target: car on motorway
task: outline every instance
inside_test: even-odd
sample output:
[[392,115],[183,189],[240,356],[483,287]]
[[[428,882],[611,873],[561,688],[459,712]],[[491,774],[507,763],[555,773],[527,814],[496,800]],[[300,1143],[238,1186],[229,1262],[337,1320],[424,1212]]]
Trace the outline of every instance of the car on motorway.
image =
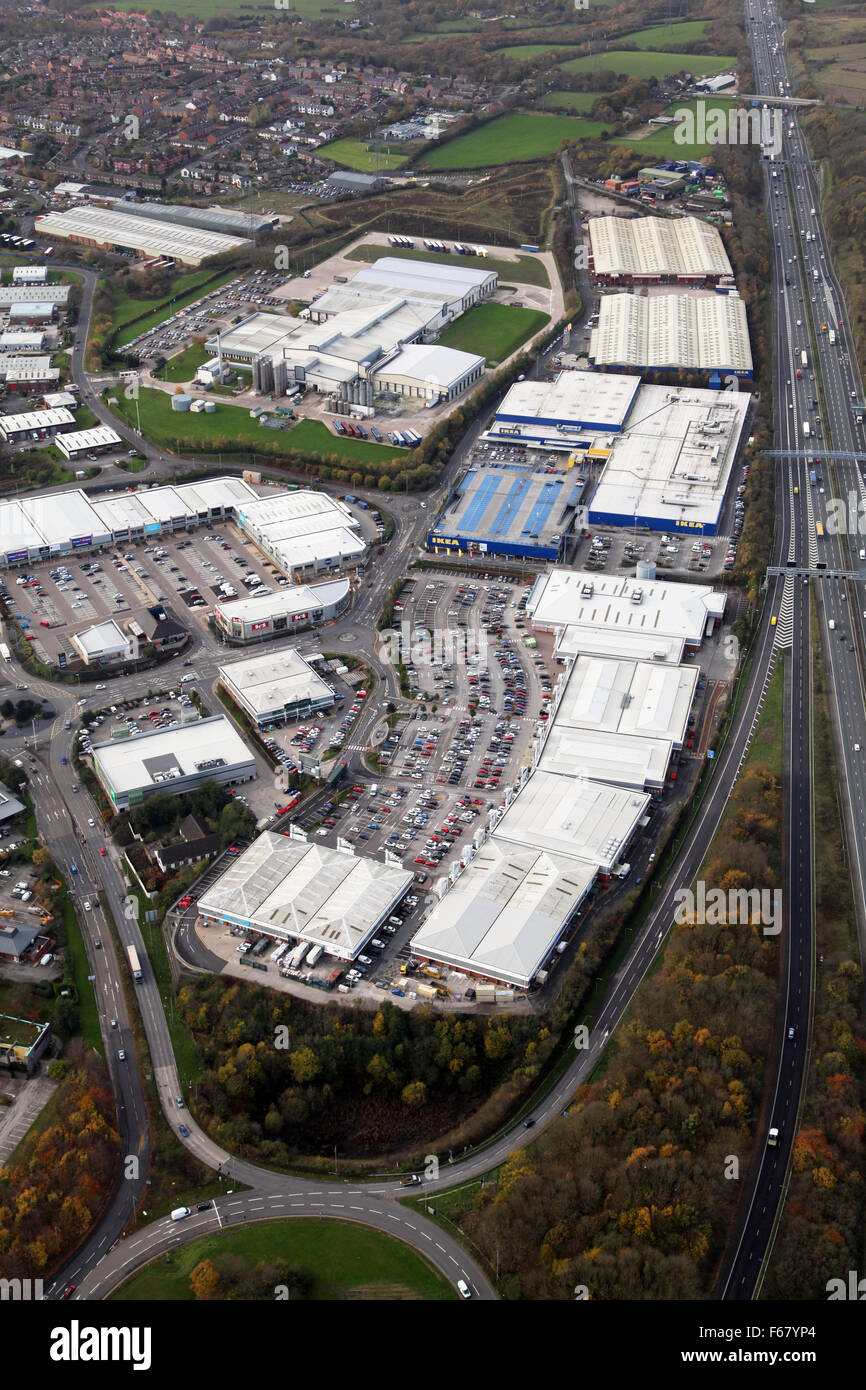
[[93,908],[90,900],[84,900],[84,910],[89,911]]
[[100,856],[105,857],[107,856],[107,850],[103,845],[99,849]]
[[64,1287],[61,1297],[65,1300],[70,1299],[77,1286],[75,1283],[69,1283]]
[[182,1124],[179,1127],[179,1132],[182,1137],[187,1138],[190,1136],[190,1132],[186,1125]]
[[471,1291],[465,1280],[461,1279],[457,1281],[457,1288],[462,1298],[468,1299],[472,1296]]
[[523,1127],[528,1129],[535,1126],[536,1121],[532,1116],[523,1121]]
[[120,1049],[118,1052],[118,1059],[122,1061],[126,1061],[126,1053],[124,1049]]

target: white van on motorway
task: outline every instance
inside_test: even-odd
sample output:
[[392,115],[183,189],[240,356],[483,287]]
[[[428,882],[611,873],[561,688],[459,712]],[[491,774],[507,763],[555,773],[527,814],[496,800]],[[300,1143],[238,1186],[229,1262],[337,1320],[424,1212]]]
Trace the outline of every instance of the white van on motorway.
[[191,1214],[191,1208],[187,1206],[182,1206],[175,1209],[171,1212],[171,1219],[173,1222],[178,1221],[187,1217]]

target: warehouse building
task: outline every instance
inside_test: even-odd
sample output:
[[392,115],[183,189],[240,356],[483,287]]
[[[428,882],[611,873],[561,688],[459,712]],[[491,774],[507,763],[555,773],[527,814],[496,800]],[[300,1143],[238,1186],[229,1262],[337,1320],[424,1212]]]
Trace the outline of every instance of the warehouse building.
[[8,323],[10,330],[26,326],[41,327],[48,327],[54,322],[56,311],[54,303],[30,299],[12,304],[8,311]]
[[61,436],[57,441],[58,446],[68,459],[77,459],[89,453],[106,453],[118,448],[121,444],[120,436],[110,427],[102,425],[88,429],[76,431]]
[[486,359],[479,355],[433,345],[411,344],[397,352],[382,365],[376,365],[372,371],[373,390],[379,394],[390,394],[433,402],[454,400],[479,380],[484,370]]
[[235,512],[237,523],[246,535],[288,575],[299,583],[327,571],[335,571],[358,564],[367,551],[360,533],[360,525],[347,506],[326,494],[300,490],[239,503]]
[[51,365],[50,355],[26,357],[22,356],[7,355],[0,357],[0,382],[4,383],[10,394],[26,396],[43,392],[46,388],[55,387],[60,383],[60,369]]
[[331,708],[335,699],[334,691],[294,648],[286,648],[277,653],[234,662],[219,668],[219,683],[258,729],[294,722]]
[[43,285],[47,283],[48,277],[48,267],[44,265],[24,265],[14,267],[12,273],[12,285]]
[[320,946],[326,955],[349,962],[355,959],[392,913],[414,880],[411,872],[357,856],[350,850],[333,850],[307,841],[303,831],[294,830],[292,838],[268,831],[258,837],[201,897],[197,907],[204,926],[237,927],[259,931],[279,941],[298,941]]
[[551,382],[526,380],[511,387],[497,410],[494,422],[483,439],[560,452],[579,450],[592,454],[597,436],[615,436],[622,433],[641,387],[639,375],[605,374],[564,370]]
[[750,379],[753,369],[745,304],[737,294],[680,295],[662,294],[647,297],[622,293],[603,296],[600,301],[599,324],[591,332],[589,356],[594,365],[627,369],[727,373]]
[[0,309],[10,309],[23,303],[41,303],[60,307],[67,304],[70,288],[69,284],[54,284],[40,283],[30,284],[17,282],[12,285],[0,286]]
[[149,202],[127,202],[119,198],[112,206],[112,210],[124,215],[148,219],[163,224],[171,224],[223,234],[249,240],[256,240],[261,233],[279,225],[279,216],[275,213],[260,215],[245,211],[236,211],[214,207],[206,208]]
[[82,662],[88,666],[102,666],[131,659],[135,653],[135,644],[133,638],[125,634],[116,622],[110,620],[81,630],[70,635],[71,642]]
[[11,329],[0,331],[0,353],[41,353],[45,346],[46,336],[44,330]]
[[53,437],[63,431],[75,430],[75,419],[71,412],[65,408],[25,411],[15,414],[0,416],[0,435],[5,443],[11,444],[26,440],[32,440]]
[[142,258],[167,257],[195,267],[211,257],[252,245],[249,238],[226,234],[184,225],[178,221],[159,221],[110,208],[82,204],[63,212],[50,212],[35,219],[35,231],[37,235],[57,238],[110,251],[136,251]]
[[567,478],[532,473],[524,468],[474,468],[467,472],[427,536],[427,546],[438,554],[460,552],[528,557],[558,561],[561,557],[565,540],[574,520],[575,488]]
[[[299,383],[338,400],[371,407],[374,393],[391,393],[424,399],[455,398],[481,376],[485,359],[450,348],[429,346],[447,324],[474,305],[492,297],[498,285],[497,273],[457,266],[413,262],[397,257],[384,257],[358,271],[349,283],[329,288],[297,317],[258,312],[206,343],[207,350],[234,362],[253,365],[261,358],[269,361],[266,393],[283,394],[287,386]],[[283,386],[272,375],[278,366],[286,373]]]
[[666,283],[710,284],[732,275],[732,269],[719,232],[715,227],[695,217],[625,219],[611,216],[589,218],[590,266],[599,284]]
[[527,989],[565,934],[597,879],[606,882],[637,831],[649,803],[648,795],[536,770],[515,796],[488,837],[466,856],[466,866],[445,889],[439,901],[412,940],[412,955],[421,960],[446,965],[474,977]]
[[613,443],[600,479],[588,507],[587,518],[590,524],[648,528],[654,531],[682,532],[694,536],[716,536],[727,490],[738,455],[752,398],[748,393],[653,386],[643,386],[630,413],[627,431]]
[[711,635],[723,619],[726,595],[703,585],[650,581],[586,571],[562,570],[538,576],[527,601],[527,614],[535,629],[562,634],[573,650],[580,650],[581,633],[610,633],[626,642],[633,632],[658,642],[664,660],[670,641],[682,642],[687,652],[699,650],[705,637]]
[[93,745],[94,771],[115,808],[123,811],[159,791],[179,795],[192,790],[209,780],[234,785],[252,779],[256,774],[255,758],[225,716],[217,715],[209,718],[194,720],[175,729],[167,728],[141,733],[133,739],[118,739],[106,744]]
[[278,635],[294,633],[334,619],[347,609],[351,596],[351,585],[347,577],[312,585],[293,585],[259,597],[222,601],[213,610],[214,623],[228,639],[237,643],[251,643]]
[[557,683],[550,721],[537,737],[534,752],[536,766],[551,773],[592,778],[593,782],[615,784],[635,791],[661,793],[675,753],[681,752],[686,743],[689,717],[700,672],[699,667],[623,658],[615,659],[582,655],[571,661],[569,671]]

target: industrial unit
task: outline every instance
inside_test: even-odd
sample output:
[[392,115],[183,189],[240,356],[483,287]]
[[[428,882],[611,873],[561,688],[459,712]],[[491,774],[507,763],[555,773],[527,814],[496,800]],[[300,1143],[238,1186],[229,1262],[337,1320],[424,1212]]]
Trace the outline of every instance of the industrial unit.
[[602,284],[659,283],[709,284],[732,275],[732,269],[719,232],[715,227],[695,217],[625,219],[608,215],[589,218],[590,265],[597,281]]
[[259,729],[302,719],[331,708],[335,700],[333,688],[319,676],[306,659],[293,648],[285,648],[276,653],[247,659],[219,667],[219,682],[238,706]]
[[358,271],[349,284],[332,286],[297,317],[257,312],[207,342],[207,350],[236,363],[252,365],[255,390],[279,396],[298,383],[339,401],[371,410],[375,394],[389,393],[417,397],[426,402],[457,397],[482,375],[485,360],[478,355],[430,345],[447,324],[474,305],[492,297],[499,283],[495,272],[384,257]]
[[237,643],[251,643],[277,635],[296,632],[336,618],[347,608],[351,597],[351,585],[348,579],[342,578],[311,585],[292,585],[275,592],[256,597],[222,600],[213,610],[214,623],[228,639]]
[[69,432],[57,439],[58,448],[70,459],[76,459],[88,453],[100,453],[109,452],[119,447],[121,443],[120,436],[110,427],[101,425],[89,429]]
[[0,382],[4,383],[9,393],[25,396],[41,392],[47,387],[57,386],[60,379],[60,368],[51,366],[51,355],[37,356],[26,356],[4,355],[0,357]]
[[450,883],[439,884],[440,900],[412,940],[412,953],[419,959],[448,965],[475,978],[497,980],[526,990],[564,934],[597,878],[606,881],[636,832],[650,802],[647,795],[536,770],[509,801],[503,817],[492,812],[490,835],[478,832],[474,851],[463,871],[455,870]]
[[349,849],[331,849],[307,842],[305,833],[294,828],[291,838],[268,831],[258,837],[199,899],[198,910],[204,926],[237,926],[258,930],[281,942],[295,939],[321,946],[326,955],[345,961],[354,960],[395,908],[414,880],[411,872],[357,856]]
[[110,208],[81,204],[63,212],[50,212],[35,219],[35,231],[38,235],[53,237],[107,250],[134,250],[142,257],[167,257],[188,265],[197,266],[208,258],[251,245],[250,239],[185,225],[178,221],[156,221],[150,217]]
[[217,715],[193,720],[176,728],[165,728],[139,734],[134,738],[116,739],[109,743],[93,745],[94,770],[111,802],[119,810],[125,809],[160,791],[178,795],[192,790],[209,780],[232,785],[252,779],[256,774],[255,758],[226,716]]
[[[40,282],[15,281],[12,285],[0,285],[0,309],[9,309],[22,304],[44,304],[57,307],[65,307],[68,301],[70,286],[62,283],[48,284],[44,280]],[[39,267],[28,267],[28,269],[39,269]]]
[[753,369],[745,304],[737,294],[662,294],[642,296],[625,293],[602,296],[599,307],[599,324],[591,332],[589,358],[595,365],[645,370],[731,373],[737,377],[751,378]]
[[0,435],[5,443],[10,443],[52,437],[63,431],[74,430],[75,420],[71,412],[64,408],[33,411],[25,411],[14,414],[0,416]]

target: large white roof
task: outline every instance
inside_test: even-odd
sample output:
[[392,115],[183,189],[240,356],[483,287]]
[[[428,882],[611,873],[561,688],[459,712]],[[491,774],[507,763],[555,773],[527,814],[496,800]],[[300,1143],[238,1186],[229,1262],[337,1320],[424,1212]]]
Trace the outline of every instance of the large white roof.
[[739,296],[730,294],[660,295],[641,296],[624,293],[601,296],[599,325],[591,333],[589,356],[596,364],[640,368],[713,371],[752,374],[752,360],[745,304]]
[[618,861],[622,848],[629,840],[646,809],[650,797],[581,778],[563,778],[538,769],[528,779],[496,827],[492,838],[510,844],[548,850],[586,862],[595,871],[609,871]]
[[527,988],[594,881],[596,868],[586,861],[532,847],[519,847],[497,837],[490,837],[440,901],[412,939],[412,950],[421,956]]
[[673,749],[671,739],[640,737],[618,732],[577,728],[554,723],[547,736],[538,765],[538,771],[557,775],[561,782],[569,777],[586,778],[641,792],[646,788],[661,788],[664,784]]
[[679,745],[683,743],[700,671],[698,666],[675,666],[647,661],[583,656],[576,658],[556,704],[556,726],[668,739]]
[[[42,543],[55,547],[67,543],[105,535],[105,531],[87,497],[81,490],[45,495],[22,499],[22,507],[43,539]],[[67,440],[76,438],[74,434],[59,437]]]
[[345,959],[356,956],[412,882],[412,873],[358,856],[266,831],[245,850],[199,901],[199,910],[206,916],[242,923],[281,936],[298,938],[315,943]]
[[589,508],[589,522],[625,524],[637,516],[639,526],[653,521],[674,528],[685,528],[700,536],[704,526],[711,535],[717,526],[751,399],[750,393],[655,386],[644,386],[637,396],[624,434],[616,439]]
[[94,745],[94,758],[105,780],[119,796],[135,789],[159,786],[170,792],[173,777],[188,777],[197,773],[206,779],[209,766],[219,763],[213,770],[221,772],[226,768],[253,763],[253,756],[227,717],[217,715],[182,725],[175,729],[167,728],[142,733],[132,738]]
[[586,627],[568,625],[558,631],[555,647],[555,656],[564,657],[585,654],[591,656],[626,657],[638,660],[662,661],[676,666],[681,662],[685,645],[682,638],[664,638],[648,633],[641,633],[631,630],[621,632],[611,628],[594,629]]
[[111,427],[101,425],[80,431],[73,431],[57,437],[56,441],[61,450],[67,454],[90,448],[100,448],[108,446],[116,446],[120,444],[120,437]]
[[[586,571],[558,570],[538,577],[527,603],[527,610],[534,624],[542,628],[575,627],[605,630],[613,629],[619,634],[634,632],[662,638],[663,643],[672,638],[698,646],[704,635],[708,619],[720,619],[724,612],[726,595],[707,586],[635,579]],[[639,591],[640,602],[632,598]]]
[[40,430],[59,427],[76,423],[73,414],[64,407],[34,411],[18,412],[0,418],[0,431],[4,436],[8,437],[23,431]]
[[551,382],[527,380],[513,384],[496,412],[497,422],[509,422],[617,431],[623,428],[641,384],[640,376],[623,374],[600,374],[589,372],[567,370],[562,372]]
[[197,265],[206,258],[250,245],[249,239],[195,228],[168,221],[159,221],[116,212],[112,209],[81,204],[65,212],[52,212],[36,218],[35,229],[38,234],[89,241],[99,245],[121,246],[141,251],[148,255],[172,257],[186,264]]
[[282,708],[305,702],[316,702],[333,698],[333,691],[294,648],[283,648],[278,652],[229,663],[219,668],[220,678],[227,688],[239,698],[245,709],[256,717],[264,717]]
[[590,217],[588,226],[595,275],[605,277],[657,278],[665,276],[696,279],[731,276],[732,269],[719,232],[714,226],[694,217],[666,218],[649,217],[625,219],[614,216]]
[[486,359],[480,356],[451,348],[434,345],[409,344],[375,371],[383,377],[405,376],[446,391],[453,387],[475,368],[484,366]]
[[249,623],[316,609],[338,602],[347,595],[350,585],[349,579],[343,578],[316,585],[289,585],[277,592],[254,597],[244,597],[228,601],[218,601],[217,608],[226,622],[236,619]]
[[359,270],[353,279],[359,282],[439,294],[442,298],[453,299],[460,298],[472,290],[497,279],[496,272],[449,262],[445,264],[385,256]]

